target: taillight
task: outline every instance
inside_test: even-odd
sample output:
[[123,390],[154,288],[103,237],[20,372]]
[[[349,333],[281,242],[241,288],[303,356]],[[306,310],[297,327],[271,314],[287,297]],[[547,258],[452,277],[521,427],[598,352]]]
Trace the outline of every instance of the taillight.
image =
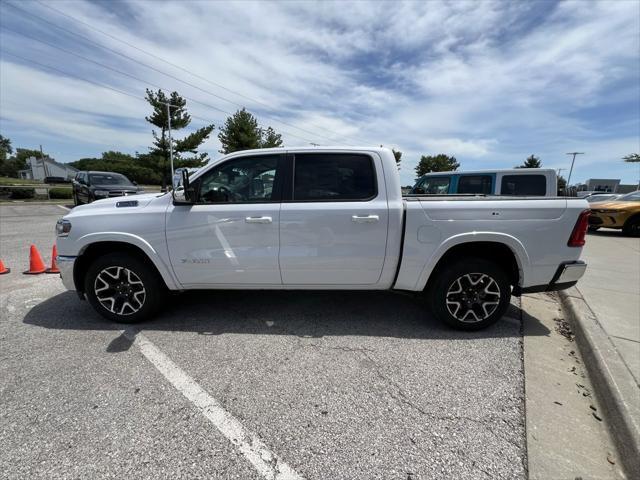
[[590,210],[587,209],[581,212],[578,218],[568,241],[568,247],[582,247],[585,243],[585,238],[589,223]]

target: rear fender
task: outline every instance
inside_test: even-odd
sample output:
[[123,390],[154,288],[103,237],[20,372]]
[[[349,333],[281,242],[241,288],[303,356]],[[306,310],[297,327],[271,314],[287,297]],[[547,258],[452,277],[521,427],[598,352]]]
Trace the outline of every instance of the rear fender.
[[[495,232],[470,232],[452,236],[447,239],[435,250],[433,254],[426,263],[417,281],[415,290],[423,290],[426,286],[430,276],[439,261],[451,248],[461,244],[477,242],[492,242],[506,245],[513,253],[518,266],[519,276],[519,285],[523,286],[527,274],[530,270],[530,260],[524,247],[520,241],[514,237],[507,234]],[[482,252],[478,252],[478,256],[482,257]]]

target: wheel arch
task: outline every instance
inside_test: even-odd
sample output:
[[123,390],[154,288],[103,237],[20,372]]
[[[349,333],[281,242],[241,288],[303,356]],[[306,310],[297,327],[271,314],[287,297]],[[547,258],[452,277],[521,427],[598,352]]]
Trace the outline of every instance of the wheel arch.
[[84,245],[82,246],[74,264],[73,276],[76,289],[79,293],[84,293],[84,278],[91,263],[100,256],[108,253],[121,252],[126,252],[135,256],[146,263],[155,270],[168,289],[179,289],[178,285],[173,276],[171,270],[167,267],[153,247],[144,240],[132,235],[126,235],[112,234],[98,238],[89,238],[85,237]]
[[516,287],[524,285],[525,277],[529,269],[529,258],[523,245],[515,238],[506,234],[473,232],[452,237],[443,242],[430,258],[419,277],[416,290],[423,290],[428,288],[430,281],[434,278],[437,271],[453,260],[464,256],[495,259],[506,271],[512,284]]
[[640,220],[640,212],[636,212],[629,216],[625,221],[622,227],[624,230],[626,226],[628,229],[629,224],[634,221]]

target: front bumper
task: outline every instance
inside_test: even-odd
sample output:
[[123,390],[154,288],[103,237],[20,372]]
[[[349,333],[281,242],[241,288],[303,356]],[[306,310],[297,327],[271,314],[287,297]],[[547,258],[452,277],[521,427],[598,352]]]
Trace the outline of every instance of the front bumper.
[[73,273],[75,261],[77,257],[73,256],[64,256],[58,255],[56,259],[58,267],[60,271],[60,275],[64,286],[69,290],[76,290],[73,276],[74,277]]
[[564,262],[560,264],[549,284],[545,285],[539,285],[522,288],[518,288],[514,289],[514,295],[517,296],[524,293],[534,293],[563,290],[574,286],[586,271],[587,265],[584,261],[578,260],[579,261],[568,262]]
[[621,228],[624,224],[628,214],[621,212],[620,213],[614,212],[609,213],[597,212],[592,212],[589,218],[589,225],[593,226],[609,228]]

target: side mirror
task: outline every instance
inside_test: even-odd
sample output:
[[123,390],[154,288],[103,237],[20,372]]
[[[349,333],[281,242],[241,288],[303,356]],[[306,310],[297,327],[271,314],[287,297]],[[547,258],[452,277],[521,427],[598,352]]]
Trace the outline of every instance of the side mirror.
[[417,187],[415,188],[414,188],[412,193],[417,194],[424,194],[426,193],[423,187]]
[[190,184],[188,173],[185,169],[182,172],[182,177],[181,186],[178,186],[172,190],[172,194],[174,199],[174,203],[179,204],[194,204],[196,199],[195,190]]
[[135,181],[132,181],[132,184],[136,186],[139,184]]

